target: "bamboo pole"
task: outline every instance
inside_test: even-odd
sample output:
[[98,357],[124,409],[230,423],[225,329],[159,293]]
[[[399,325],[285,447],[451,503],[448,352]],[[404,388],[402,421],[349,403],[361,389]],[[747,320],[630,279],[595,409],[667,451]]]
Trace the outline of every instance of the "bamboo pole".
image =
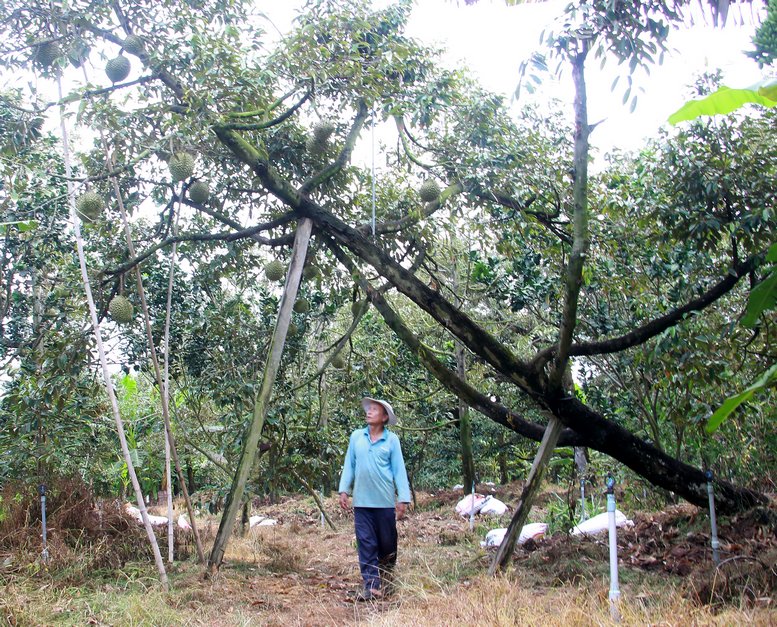
[[[67,129],[64,117],[64,104],[60,108],[60,125],[62,136],[63,154],[67,179],[68,199],[70,214],[74,227],[80,269],[105,386],[114,418],[122,452],[133,488],[143,524],[149,539],[162,586],[166,592],[169,588],[168,579],[155,534],[148,518],[144,499],[131,457],[124,429],[112,383],[100,329],[96,306],[92,294],[87,271],[83,240],[76,208]],[[63,101],[61,78],[58,74],[57,81],[59,102]]]
[[[173,459],[189,517],[199,562],[204,563],[205,557],[196,523],[193,509],[179,459],[170,421],[165,387],[162,377],[151,328],[149,312],[144,290],[140,266],[136,265],[134,269],[135,273],[138,296],[141,304],[149,350],[157,384],[160,391],[162,411],[166,434],[169,441],[171,455]],[[136,253],[119,185],[115,177],[111,176],[112,182],[123,224],[130,258],[134,258]],[[102,137],[103,148],[112,172],[115,168],[115,161],[109,151],[104,137]]]

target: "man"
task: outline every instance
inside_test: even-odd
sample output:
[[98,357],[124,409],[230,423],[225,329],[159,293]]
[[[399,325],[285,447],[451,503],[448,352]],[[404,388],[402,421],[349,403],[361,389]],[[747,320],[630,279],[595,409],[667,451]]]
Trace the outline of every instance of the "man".
[[358,600],[370,600],[383,598],[386,586],[381,586],[381,577],[386,582],[390,577],[397,559],[397,535],[396,520],[404,517],[411,495],[399,439],[387,426],[396,424],[397,419],[390,404],[386,401],[366,397],[361,400],[366,414],[366,428],[359,428],[351,434],[339,486],[340,506],[347,511],[349,495],[353,489],[354,519],[360,569],[365,588],[356,596]]

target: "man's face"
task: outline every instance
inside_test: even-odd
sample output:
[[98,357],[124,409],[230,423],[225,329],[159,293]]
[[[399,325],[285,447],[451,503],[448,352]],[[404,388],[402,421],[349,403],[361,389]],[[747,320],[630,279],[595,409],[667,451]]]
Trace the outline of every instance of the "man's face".
[[368,425],[384,425],[389,419],[384,407],[380,404],[375,402],[370,402],[366,410],[366,421]]

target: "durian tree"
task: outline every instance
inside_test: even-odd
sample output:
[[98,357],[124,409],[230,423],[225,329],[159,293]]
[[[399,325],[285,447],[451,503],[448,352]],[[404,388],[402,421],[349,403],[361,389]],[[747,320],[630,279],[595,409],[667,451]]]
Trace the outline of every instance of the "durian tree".
[[[556,424],[553,445],[587,446],[611,456],[651,482],[698,504],[707,503],[706,480],[700,468],[675,458],[619,424],[609,404],[593,406],[576,397],[564,380],[571,357],[580,362],[649,345],[661,334],[681,326],[688,314],[701,315],[758,268],[759,250],[737,243],[722,247],[714,261],[692,265],[693,283],[660,285],[660,295],[607,327],[592,324],[597,296],[588,286],[586,273],[626,261],[608,257],[606,244],[623,233],[599,231],[589,224],[588,125],[585,112],[585,69],[588,56],[614,54],[634,69],[662,47],[677,7],[663,3],[572,3],[566,24],[549,38],[556,57],[571,66],[576,93],[574,128],[560,135],[552,113],[529,112],[515,120],[500,98],[486,92],[460,71],[439,69],[433,52],[403,34],[412,3],[405,1],[378,11],[357,0],[308,2],[293,32],[268,53],[263,47],[262,16],[248,2],[205,3],[75,3],[65,11],[44,2],[7,2],[0,9],[3,61],[7,69],[36,71],[42,81],[66,71],[75,85],[62,104],[78,114],[77,122],[101,131],[116,164],[85,148],[76,186],[93,189],[107,199],[116,194],[107,183],[109,173],[118,178],[121,196],[130,201],[134,239],[144,246],[130,257],[114,222],[113,202],[87,244],[110,282],[177,242],[187,247],[193,264],[200,269],[215,258],[254,265],[253,277],[274,289],[265,268],[275,259],[285,268],[294,266],[291,252],[298,224],[312,226],[315,266],[321,269],[326,302],[350,307],[345,294],[356,287],[424,369],[470,407],[521,436],[537,441],[547,432],[543,415]],[[488,307],[461,296],[438,269],[440,241],[465,228],[479,235],[469,252],[480,278],[507,261],[514,261],[506,286],[532,282],[517,298]],[[354,147],[371,125],[385,120],[396,127],[396,149],[385,151],[386,166],[374,181],[371,170],[350,163]],[[492,401],[480,379],[464,380],[435,349],[434,342],[461,342],[469,359],[513,390],[499,397],[515,404]],[[50,44],[63,51],[90,49],[112,59],[124,49],[132,55],[128,76],[108,75],[96,52],[76,72],[65,58],[39,51]],[[716,478],[719,510],[731,512],[764,501],[763,495]],[[209,203],[198,203],[185,193],[192,178],[209,180]],[[44,116],[51,97],[33,92],[29,107]],[[374,182],[379,219],[373,233],[367,214]],[[210,566],[218,569],[226,540],[220,532]],[[627,289],[612,298],[641,302],[642,293]],[[496,325],[484,311],[498,315],[501,307],[505,324]],[[245,427],[261,434],[263,419]],[[419,317],[399,315],[412,304]],[[646,222],[645,229],[661,230],[657,222]],[[297,272],[312,260],[297,259]]]

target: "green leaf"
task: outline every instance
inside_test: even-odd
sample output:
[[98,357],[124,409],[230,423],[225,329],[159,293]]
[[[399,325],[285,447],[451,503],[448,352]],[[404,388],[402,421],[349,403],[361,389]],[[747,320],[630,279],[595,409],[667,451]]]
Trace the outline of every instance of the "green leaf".
[[777,305],[777,272],[773,269],[767,277],[759,283],[751,290],[746,309],[746,313],[741,322],[744,327],[752,327],[756,322],[759,316],[766,310],[775,308]]
[[706,432],[710,434],[715,432],[734,410],[753,396],[755,392],[762,390],[777,381],[777,364],[774,364],[761,375],[758,380],[745,390],[738,394],[728,398],[713,414],[709,419],[705,427]]
[[767,262],[776,263],[777,261],[777,243],[772,244],[767,254],[766,259]]
[[120,379],[119,383],[126,393],[130,395],[137,392],[137,383],[135,379],[128,375],[126,375]]
[[673,125],[683,121],[693,120],[705,115],[710,116],[720,114],[727,114],[749,103],[759,104],[768,108],[774,107],[777,103],[777,80],[771,79],[755,84],[749,88],[741,89],[734,89],[724,86],[704,98],[687,102],[677,111],[668,117],[668,121]]

